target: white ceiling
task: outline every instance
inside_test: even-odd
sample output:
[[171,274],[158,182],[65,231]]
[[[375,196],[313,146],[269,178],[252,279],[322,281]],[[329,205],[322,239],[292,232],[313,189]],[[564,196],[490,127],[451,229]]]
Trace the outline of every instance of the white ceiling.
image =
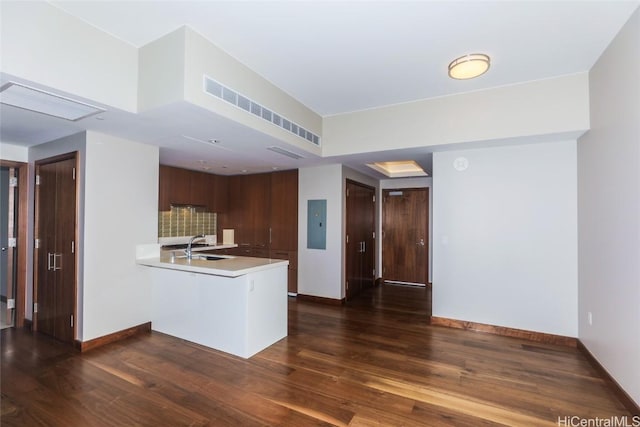
[[[597,1],[257,1],[54,1],[50,3],[138,48],[183,25],[187,25],[322,116],[337,114],[387,105],[588,71],[638,5],[638,1]],[[132,124],[139,141],[160,145],[162,162],[194,168],[198,156],[220,168],[228,157],[228,173],[238,173],[238,169],[260,169],[293,167],[301,163],[265,159],[262,150],[257,156],[250,150],[233,154],[222,149],[207,147],[204,154],[197,143],[182,147],[176,138],[184,133],[185,120],[193,130],[206,113],[186,104],[164,111],[169,115],[156,118],[164,130],[163,137],[144,123]],[[65,133],[58,121],[28,119],[2,105],[2,139],[30,145],[54,134]],[[456,81],[447,77],[447,64],[458,56],[475,52],[487,53],[492,59],[491,69],[484,76],[468,81]],[[361,162],[377,160],[405,160],[406,154],[428,159],[426,151],[386,152],[387,158],[356,156],[343,160],[355,167]],[[220,121],[220,134],[229,134],[229,141],[238,132],[261,143],[266,136]],[[119,122],[110,119],[102,123],[85,120],[73,125],[80,128],[112,127],[127,136]],[[25,122],[35,129],[22,129]],[[316,159],[308,159],[307,163],[320,162]]]

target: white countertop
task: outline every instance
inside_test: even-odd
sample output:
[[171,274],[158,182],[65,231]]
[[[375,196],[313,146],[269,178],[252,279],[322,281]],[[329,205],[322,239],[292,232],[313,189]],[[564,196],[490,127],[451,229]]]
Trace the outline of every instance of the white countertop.
[[[170,256],[170,252],[164,252],[160,255],[159,245],[139,245],[137,251],[137,257],[136,262],[141,265],[197,273],[221,276],[226,277],[237,277],[250,273],[289,265],[288,260],[235,256],[224,256],[224,259],[216,260],[189,259],[176,257],[172,260]],[[207,250],[204,246],[201,250]]]

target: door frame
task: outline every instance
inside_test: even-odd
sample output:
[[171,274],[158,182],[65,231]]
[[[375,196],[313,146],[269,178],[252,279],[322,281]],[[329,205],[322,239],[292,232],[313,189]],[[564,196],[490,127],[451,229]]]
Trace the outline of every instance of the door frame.
[[[34,169],[34,240],[39,236],[35,236],[38,231],[39,219],[40,215],[38,203],[39,193],[39,186],[36,181],[40,166],[70,159],[74,159],[75,163],[74,167],[76,172],[75,179],[76,205],[74,208],[75,216],[74,239],[76,251],[74,252],[75,266],[73,274],[74,279],[73,290],[73,324],[72,328],[73,342],[77,341],[78,322],[78,278],[79,248],[78,240],[79,232],[78,228],[79,220],[80,188],[79,175],[79,153],[76,151],[54,156],[36,161]],[[32,296],[32,303],[38,302],[38,257],[39,255],[34,243],[33,254],[33,273]],[[38,331],[38,313],[34,311],[32,315],[32,331]]]
[[14,327],[23,327],[25,323],[25,319],[27,295],[26,291],[28,250],[27,246],[28,214],[28,163],[5,160],[0,159],[0,166],[12,168],[16,169],[18,173],[18,196],[17,217],[13,219],[18,222],[17,226],[16,241],[16,250],[14,254],[17,258],[17,267],[15,276],[16,286],[14,298],[16,299],[14,322]]

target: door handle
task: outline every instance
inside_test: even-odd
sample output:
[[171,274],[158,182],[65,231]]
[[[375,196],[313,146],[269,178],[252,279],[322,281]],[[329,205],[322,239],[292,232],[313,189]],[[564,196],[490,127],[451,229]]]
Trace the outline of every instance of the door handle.
[[420,239],[420,242],[417,242],[416,244],[421,246],[425,246],[425,244],[424,239]]
[[[62,263],[61,262],[62,254],[50,253],[48,253],[48,271],[55,271],[60,270],[62,269],[61,265]],[[60,258],[60,266],[58,266],[58,258]]]
[[366,242],[364,241],[362,241],[362,252],[365,253],[366,251]]
[[[62,254],[52,254],[54,255],[53,258],[54,261],[53,265],[53,269],[54,271],[61,270],[62,268],[62,261],[61,263],[62,258]],[[60,259],[60,264],[59,266],[57,260]]]

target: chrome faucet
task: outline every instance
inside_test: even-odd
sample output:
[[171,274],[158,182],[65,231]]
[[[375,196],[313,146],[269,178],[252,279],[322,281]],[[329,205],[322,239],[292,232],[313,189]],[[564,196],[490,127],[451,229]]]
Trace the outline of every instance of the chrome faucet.
[[200,234],[190,238],[187,248],[186,247],[185,252],[187,259],[191,260],[192,258],[192,243],[196,240],[205,238],[205,234]]

